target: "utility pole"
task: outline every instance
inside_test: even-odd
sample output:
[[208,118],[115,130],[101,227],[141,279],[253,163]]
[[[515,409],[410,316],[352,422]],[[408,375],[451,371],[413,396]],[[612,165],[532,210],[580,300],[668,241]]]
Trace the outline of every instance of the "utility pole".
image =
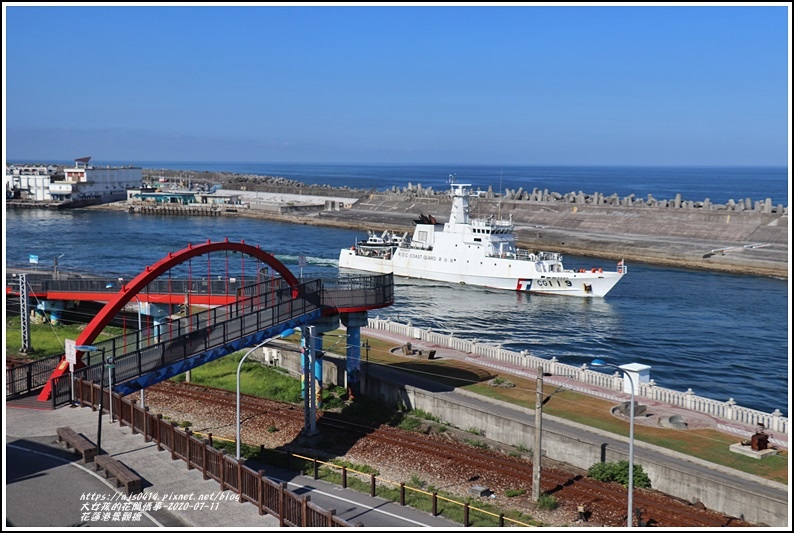
[[536,397],[535,442],[533,452],[533,501],[537,503],[539,500],[541,492],[540,486],[542,454],[542,408],[554,395],[558,393],[573,376],[567,376],[568,379],[560,385],[551,394],[544,398],[543,385],[543,370],[539,367],[536,385]]
[[19,352],[26,354],[32,353],[35,351],[31,345],[29,323],[30,317],[29,313],[28,286],[26,279],[26,274],[19,274],[19,280],[21,336],[21,346]]
[[536,385],[535,429],[535,435],[533,453],[533,488],[532,490],[533,502],[538,503],[540,495],[541,461],[542,451],[541,447],[542,437],[542,407],[544,402],[543,395],[543,369],[539,367]]

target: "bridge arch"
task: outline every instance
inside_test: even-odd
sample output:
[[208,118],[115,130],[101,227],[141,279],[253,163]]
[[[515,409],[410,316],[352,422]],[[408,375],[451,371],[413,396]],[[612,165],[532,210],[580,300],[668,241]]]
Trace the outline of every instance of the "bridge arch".
[[[300,282],[285,265],[276,259],[274,255],[263,250],[258,246],[252,246],[242,241],[238,243],[226,240],[214,243],[210,241],[195,246],[191,244],[177,252],[172,252],[154,264],[146,267],[142,272],[122,287],[120,291],[113,297],[108,302],[91,321],[75,341],[76,346],[90,345],[119,311],[151,282],[170,269],[195,257],[215,252],[230,251],[239,252],[258,259],[272,268],[293,288],[292,293],[293,298],[297,297],[297,287]],[[49,379],[61,376],[70,370],[64,357]],[[48,399],[51,391],[51,381],[49,381],[39,396],[40,401]],[[76,369],[85,366],[82,361],[82,352],[78,351]]]

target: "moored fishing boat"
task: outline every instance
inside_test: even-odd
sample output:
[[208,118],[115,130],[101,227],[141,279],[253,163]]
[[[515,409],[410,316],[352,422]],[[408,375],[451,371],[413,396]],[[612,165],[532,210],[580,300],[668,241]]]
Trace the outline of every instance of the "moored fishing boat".
[[572,270],[564,268],[562,254],[548,251],[533,252],[516,247],[513,220],[477,219],[469,217],[469,199],[472,185],[451,182],[453,199],[449,222],[439,223],[431,216],[421,215],[411,236],[399,236],[387,231],[380,236],[373,232],[369,232],[370,238],[340,252],[339,267],[381,273],[392,273],[397,276],[528,292],[590,297],[604,297],[628,271],[623,261],[618,262],[617,271],[606,271],[601,268]]

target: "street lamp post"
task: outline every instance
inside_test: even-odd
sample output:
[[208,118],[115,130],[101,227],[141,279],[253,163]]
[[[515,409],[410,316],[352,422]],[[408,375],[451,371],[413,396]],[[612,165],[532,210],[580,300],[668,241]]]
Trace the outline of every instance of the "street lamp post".
[[239,462],[241,455],[241,404],[240,381],[240,376],[242,365],[246,358],[257,349],[263,346],[274,339],[287,337],[293,334],[296,330],[300,330],[300,328],[292,328],[284,331],[276,337],[272,337],[260,343],[249,350],[241,359],[238,365],[236,380],[236,458]]
[[[97,455],[102,454],[101,441],[101,423],[103,411],[104,385],[105,354],[104,347],[101,349],[102,359],[100,374],[100,386],[98,423],[97,428]],[[95,352],[99,350],[96,346],[90,345],[79,345],[74,348],[84,352]]]
[[114,421],[113,400],[112,396],[113,382],[113,377],[115,365],[115,358],[112,356],[107,359],[107,366],[109,374],[109,408],[110,422],[113,423]]
[[628,487],[628,508],[627,527],[631,528],[633,525],[633,485],[634,481],[633,476],[634,452],[634,425],[635,403],[635,387],[633,378],[629,373],[617,365],[611,364],[599,359],[594,359],[591,364],[596,367],[607,366],[615,368],[622,371],[625,377],[629,381],[631,388],[630,417],[629,454]]
[[53,273],[55,278],[57,278],[58,272],[58,260],[67,254],[64,253],[54,258]]

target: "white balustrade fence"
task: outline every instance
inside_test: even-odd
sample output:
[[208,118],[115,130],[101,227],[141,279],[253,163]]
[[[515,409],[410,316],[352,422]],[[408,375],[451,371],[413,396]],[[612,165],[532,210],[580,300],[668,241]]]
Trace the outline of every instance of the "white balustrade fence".
[[[613,391],[623,391],[623,377],[619,371],[612,375],[590,370],[586,364],[577,367],[560,363],[554,358],[548,360],[532,356],[527,352],[517,352],[506,350],[496,346],[469,341],[423,329],[414,327],[410,324],[400,324],[389,319],[369,318],[368,327],[401,335],[476,356],[533,369],[541,368],[544,372],[559,376],[569,376],[578,381]],[[762,425],[770,431],[788,434],[788,419],[777,409],[771,413],[765,413],[755,410],[738,406],[732,398],[727,401],[719,401],[698,396],[690,389],[684,392],[658,387],[652,379],[647,383],[640,383],[635,395],[701,413],[755,427]],[[576,390],[575,385],[571,385],[572,390]],[[614,394],[613,399],[620,398]]]

